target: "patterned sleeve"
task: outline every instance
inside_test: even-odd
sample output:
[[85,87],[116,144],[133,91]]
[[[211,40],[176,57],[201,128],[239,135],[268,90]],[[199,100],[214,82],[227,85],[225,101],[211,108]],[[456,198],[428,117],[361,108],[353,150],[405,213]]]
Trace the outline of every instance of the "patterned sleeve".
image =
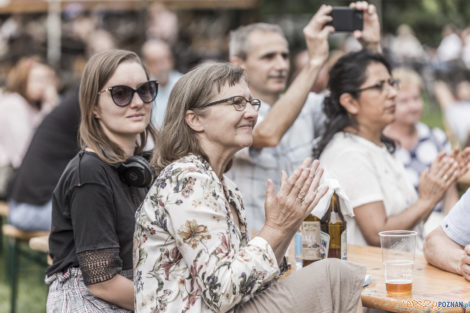
[[190,270],[195,284],[199,290],[205,303],[212,309],[216,311],[226,312],[238,303],[247,300],[258,290],[278,276],[279,270],[274,253],[268,243],[260,237],[253,238],[246,246],[241,246],[232,223],[228,219],[228,210],[225,199],[218,182],[207,173],[192,169],[193,171],[187,169],[169,181],[164,190],[168,197],[165,205],[166,211],[169,217],[168,230],[175,239],[178,248]]

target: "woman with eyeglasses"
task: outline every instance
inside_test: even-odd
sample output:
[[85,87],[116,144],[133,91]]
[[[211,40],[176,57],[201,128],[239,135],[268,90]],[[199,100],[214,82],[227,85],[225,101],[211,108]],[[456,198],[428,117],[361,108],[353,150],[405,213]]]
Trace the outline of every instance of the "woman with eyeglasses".
[[139,57],[133,52],[121,50],[107,50],[90,58],[84,70],[80,85],[79,98],[81,113],[81,120],[79,132],[82,150],[69,162],[53,193],[52,228],[49,240],[50,254],[54,263],[47,269],[46,282],[50,285],[46,312],[128,312],[134,310],[134,296],[132,266],[132,248],[136,209],[141,203],[152,181],[152,171],[146,160],[141,156],[148,141],[153,140],[154,132],[150,124],[151,108],[157,94],[157,82],[151,81]]
[[316,262],[282,280],[277,281],[285,252],[296,230],[326,192],[326,188],[317,188],[322,172],[317,161],[306,160],[290,177],[283,173],[279,191],[275,194],[273,182],[268,179],[265,204],[266,222],[256,237],[250,240],[242,196],[236,185],[224,174],[229,170],[235,153],[253,142],[252,132],[257,120],[260,100],[252,98],[241,67],[221,63],[203,65],[181,77],[172,90],[164,122],[152,160],[152,165],[159,175],[136,214],[136,227],[134,245],[136,312],[355,312],[362,309],[358,304],[366,270],[361,266],[336,259]]
[[457,155],[447,156],[443,153],[439,154],[431,166],[422,173],[419,182],[419,197],[409,179],[402,164],[392,154],[395,148],[394,142],[383,134],[384,128],[395,120],[396,99],[400,82],[392,77],[390,65],[381,54],[365,50],[348,54],[339,59],[330,72],[329,84],[330,94],[324,101],[324,112],[327,116],[326,129],[317,147],[316,154],[320,155],[320,161],[329,174],[337,179],[345,191],[354,209],[355,219],[348,222],[348,243],[379,246],[380,242],[378,232],[386,230],[405,229],[418,231],[418,247],[422,249],[423,239],[423,225],[437,203],[461,173]]

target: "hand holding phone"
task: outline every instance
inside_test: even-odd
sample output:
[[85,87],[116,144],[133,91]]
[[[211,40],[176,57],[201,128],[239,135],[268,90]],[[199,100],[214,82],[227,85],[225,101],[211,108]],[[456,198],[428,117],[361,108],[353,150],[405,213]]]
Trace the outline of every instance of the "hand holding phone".
[[364,1],[359,1],[350,3],[350,8],[353,9],[358,10],[363,12],[362,18],[363,22],[363,26],[362,30],[354,30],[352,33],[354,37],[360,42],[363,48],[371,50],[380,53],[381,51],[380,40],[381,42],[380,25],[379,19],[378,17],[375,6]]
[[347,7],[334,7],[330,15],[333,20],[325,25],[332,25],[336,32],[352,32],[356,30],[363,30],[363,11]]
[[314,15],[309,22],[303,29],[303,33],[305,37],[308,53],[309,58],[309,62],[311,65],[314,64],[321,66],[327,59],[329,54],[328,35],[334,31],[333,27],[324,25],[329,21],[331,21],[331,17],[329,15],[332,9],[332,7],[328,5],[322,5],[319,9]]

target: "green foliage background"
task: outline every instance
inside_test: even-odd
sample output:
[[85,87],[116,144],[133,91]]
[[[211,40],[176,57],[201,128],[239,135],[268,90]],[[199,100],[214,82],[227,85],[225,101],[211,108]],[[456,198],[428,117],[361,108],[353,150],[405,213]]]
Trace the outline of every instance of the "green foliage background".
[[[470,2],[467,0],[372,0],[368,2],[375,4],[381,17],[383,33],[394,33],[400,24],[405,23],[411,26],[419,40],[424,44],[431,47],[435,47],[439,44],[441,37],[441,31],[444,25],[449,24],[462,28],[469,25],[470,17]],[[306,14],[311,16],[324,3],[334,6],[348,6],[351,1],[337,0],[330,1],[312,0],[265,0],[260,8],[260,16],[267,18],[284,15],[287,13],[301,15]]]

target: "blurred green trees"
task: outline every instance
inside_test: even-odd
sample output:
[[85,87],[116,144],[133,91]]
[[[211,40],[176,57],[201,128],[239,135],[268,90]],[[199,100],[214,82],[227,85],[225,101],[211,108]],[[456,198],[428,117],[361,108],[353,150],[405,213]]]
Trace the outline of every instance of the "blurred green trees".
[[[369,2],[375,4],[381,17],[384,33],[395,33],[398,26],[403,23],[407,24],[412,27],[418,39],[427,46],[435,47],[439,44],[441,37],[441,31],[444,25],[449,24],[456,26],[458,28],[463,28],[470,25],[470,1],[466,0],[370,0]],[[285,16],[286,12],[293,15],[305,15],[310,16],[324,3],[334,6],[347,6],[352,1],[336,0],[329,1],[317,0],[266,0],[261,3],[260,14],[264,20],[275,21],[277,17]]]

